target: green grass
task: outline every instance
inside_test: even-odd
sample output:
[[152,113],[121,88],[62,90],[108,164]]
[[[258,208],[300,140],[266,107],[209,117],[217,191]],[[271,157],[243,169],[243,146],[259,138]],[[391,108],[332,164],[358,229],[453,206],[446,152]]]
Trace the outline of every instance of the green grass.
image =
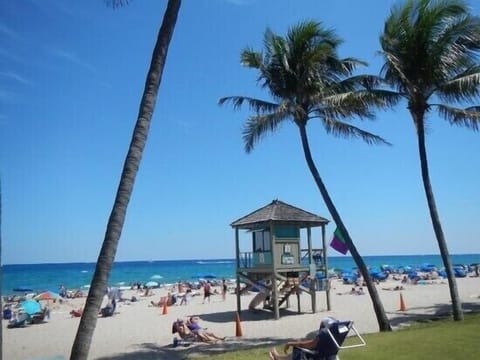
[[[416,324],[404,329],[388,333],[377,333],[363,336],[368,345],[364,347],[341,350],[339,354],[341,360],[374,360],[389,359],[407,360],[418,359],[426,360],[449,359],[475,359],[480,358],[480,314],[465,315],[465,322],[455,322],[451,320],[440,320]],[[270,348],[258,348],[250,350],[238,351],[213,356],[209,353],[208,358],[216,360],[228,360],[267,359],[267,354]]]

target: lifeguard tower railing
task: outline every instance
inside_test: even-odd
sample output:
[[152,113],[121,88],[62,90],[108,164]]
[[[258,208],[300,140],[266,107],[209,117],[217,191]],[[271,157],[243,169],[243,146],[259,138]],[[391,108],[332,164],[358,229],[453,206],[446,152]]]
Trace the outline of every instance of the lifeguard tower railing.
[[[267,267],[273,264],[272,252],[270,251],[255,252],[249,251],[251,252],[240,252],[240,259],[239,257],[240,266],[238,267],[245,269],[251,269],[259,267]],[[312,259],[313,261],[319,269],[323,268],[324,260],[323,253],[323,249],[312,249]],[[308,249],[301,249],[301,263],[304,265],[308,265],[309,253]]]

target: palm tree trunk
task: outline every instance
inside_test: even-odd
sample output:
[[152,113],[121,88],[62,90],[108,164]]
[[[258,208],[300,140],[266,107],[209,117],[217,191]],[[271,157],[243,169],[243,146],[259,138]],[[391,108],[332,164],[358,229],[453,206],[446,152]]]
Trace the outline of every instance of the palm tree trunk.
[[379,296],[376,288],[368,272],[368,270],[362,258],[358,252],[340,216],[338,213],[320,176],[311,155],[305,125],[299,125],[302,144],[306,161],[328,209],[334,221],[344,237],[345,240],[354,260],[358,267],[360,272],[363,277],[368,289],[373,305],[380,331],[391,331],[392,329]]
[[412,112],[412,116],[415,120],[417,131],[419,152],[421,167],[422,177],[429,210],[432,223],[445,269],[447,274],[452,305],[453,317],[455,321],[460,321],[464,320],[461,302],[458,293],[455,275],[454,274],[450,256],[437,210],[435,199],[433,193],[429,175],[428,164],[425,143],[425,138],[423,116],[416,114]]
[[136,175],[140,164],[154,110],[159,87],[167,55],[169,44],[174,30],[179,9],[181,4],[181,0],[169,0],[158,35],[145,85],[144,91],[139,109],[139,113],[123,169],[113,208],[108,222],[104,240],[97,262],[95,271],[83,313],[71,352],[70,359],[75,360],[83,360],[87,359],[101,304],[107,288],[107,283],[114,260],[118,244],[122,231],[128,204],[132,193]]
[[[2,199],[1,184],[1,180],[0,183],[0,309],[4,310],[3,309],[3,296],[2,292],[3,284],[3,272],[2,251],[2,230]],[[3,326],[0,326],[0,360],[4,359],[3,358]],[[3,319],[3,315],[2,313],[2,317]]]

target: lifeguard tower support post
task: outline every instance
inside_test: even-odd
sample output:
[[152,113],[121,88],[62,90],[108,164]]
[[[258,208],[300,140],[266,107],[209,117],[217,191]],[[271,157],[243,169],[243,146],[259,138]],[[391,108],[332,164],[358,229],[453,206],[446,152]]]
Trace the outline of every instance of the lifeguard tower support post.
[[[237,311],[241,314],[241,291],[240,284],[243,283],[269,293],[271,300],[269,306],[273,311],[275,319],[280,319],[280,307],[284,302],[288,303],[289,296],[293,293],[297,294],[298,304],[298,312],[300,312],[300,291],[304,291],[311,295],[312,312],[316,313],[316,273],[322,273],[328,280],[325,237],[325,227],[329,221],[324,218],[275,199],[269,204],[235,221],[230,225],[235,229],[237,297]],[[240,253],[239,230],[251,231],[252,251]],[[321,227],[321,248],[312,248],[311,227]],[[300,231],[306,228],[308,248],[302,250],[301,245]],[[327,309],[330,310],[330,301],[328,281],[320,290],[326,290]],[[305,282],[308,287],[304,286]]]

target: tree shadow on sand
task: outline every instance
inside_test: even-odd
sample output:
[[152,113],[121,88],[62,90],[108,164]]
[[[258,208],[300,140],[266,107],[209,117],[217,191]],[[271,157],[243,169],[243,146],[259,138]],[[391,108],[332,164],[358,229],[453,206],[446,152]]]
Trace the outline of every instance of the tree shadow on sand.
[[[226,312],[221,312],[203,313],[197,316],[202,320],[214,323],[226,323],[231,322],[236,320],[237,311],[224,311]],[[273,312],[266,310],[244,310],[239,314],[242,322],[262,321],[267,320],[273,320],[274,316]],[[290,316],[299,315],[299,313],[288,309],[282,308],[280,311],[280,318]]]
[[[428,322],[440,320],[450,317],[452,317],[452,309],[451,305],[442,303],[443,304],[435,304],[429,307],[414,307],[408,308],[404,311],[398,311],[389,313],[390,323],[395,328],[406,326],[416,322]],[[480,312],[480,304],[473,302],[462,302],[462,308],[464,313],[476,312]]]
[[[97,360],[146,360],[169,359],[173,360],[192,359],[199,356],[207,356],[241,350],[260,348],[269,348],[283,344],[291,338],[273,338],[267,337],[251,339],[247,339],[242,337],[231,337],[226,340],[211,344],[201,343],[195,343],[187,346],[181,345],[174,347],[171,345],[163,346],[153,343],[147,343],[137,344],[134,351],[126,353],[97,358]],[[410,325],[416,322],[430,322],[451,317],[451,305],[447,304],[436,304],[429,307],[419,307],[409,308],[405,311],[398,311],[389,313],[390,322],[394,328],[399,328]],[[273,319],[273,314],[267,311],[260,310],[256,311],[242,311],[241,316],[241,322],[269,320]],[[236,313],[235,311],[216,313],[202,314],[201,319],[211,322],[223,323],[230,322],[235,319]],[[465,313],[474,312],[480,312],[480,304],[475,302],[464,302],[462,307]],[[281,314],[282,317],[296,315],[299,313],[282,309]],[[299,334],[299,337],[313,337],[318,330],[312,328],[312,331],[306,334]],[[320,313],[319,318],[323,317]]]
[[172,345],[162,346],[151,343],[137,344],[137,351],[97,358],[97,360],[148,360],[169,359],[173,360],[190,359],[199,356],[208,356],[234,351],[268,347],[276,346],[288,339],[267,338],[246,339],[242,338],[229,338],[224,341],[209,344],[203,343],[195,343],[187,346],[181,345],[174,347]]
[[[188,345],[180,345],[174,348],[172,345],[162,346],[152,343],[136,344],[136,350],[132,352],[97,358],[97,360],[137,360],[169,359],[176,360],[194,358],[197,356],[207,356],[235,351],[276,346],[290,340],[290,338],[272,338],[268,337],[251,339],[240,337],[230,337],[223,341],[219,341],[215,343],[196,343]],[[236,320],[236,311],[228,311],[224,312],[217,312],[198,315],[202,320],[214,323],[228,323]],[[240,315],[242,323],[247,322],[256,321],[273,320],[274,316],[271,311],[261,310],[256,310],[252,311],[242,311]],[[298,313],[285,309],[280,309],[280,317],[298,315]],[[312,328],[312,332],[307,334],[299,334],[299,336],[314,336],[316,330]]]

